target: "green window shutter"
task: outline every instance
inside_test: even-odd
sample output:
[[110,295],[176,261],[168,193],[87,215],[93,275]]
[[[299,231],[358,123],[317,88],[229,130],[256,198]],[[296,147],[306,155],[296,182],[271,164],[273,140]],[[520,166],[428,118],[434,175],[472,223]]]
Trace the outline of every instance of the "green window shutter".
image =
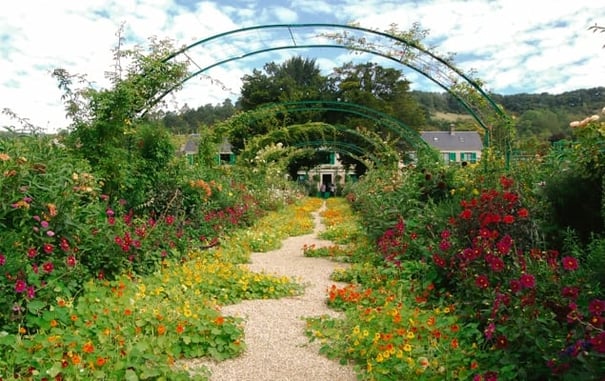
[[331,152],[330,155],[330,164],[334,165],[335,163],[335,152]]
[[231,164],[235,164],[235,155],[234,153],[230,153],[229,158],[229,163]]
[[194,159],[193,155],[189,154],[186,155],[186,156],[188,164],[191,165],[193,165],[194,161]]
[[477,154],[475,152],[471,152],[473,153],[470,153],[470,159],[471,163],[476,163],[477,161]]

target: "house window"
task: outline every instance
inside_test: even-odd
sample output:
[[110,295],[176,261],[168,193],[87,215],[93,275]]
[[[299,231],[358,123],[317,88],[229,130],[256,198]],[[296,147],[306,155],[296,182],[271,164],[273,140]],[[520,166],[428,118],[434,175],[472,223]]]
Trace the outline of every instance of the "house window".
[[447,163],[454,162],[456,161],[456,153],[454,152],[443,152],[444,161]]
[[465,161],[473,164],[477,162],[477,153],[475,152],[465,152],[461,153],[461,161]]

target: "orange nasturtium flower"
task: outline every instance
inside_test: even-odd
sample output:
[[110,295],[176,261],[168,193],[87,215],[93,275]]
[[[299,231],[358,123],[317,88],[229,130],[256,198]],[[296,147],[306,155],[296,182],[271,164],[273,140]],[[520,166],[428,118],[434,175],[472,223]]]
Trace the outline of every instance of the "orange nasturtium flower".
[[185,327],[181,324],[178,324],[176,328],[176,332],[179,334],[181,334],[185,331]]
[[96,360],[96,365],[100,367],[106,364],[107,360],[103,357],[98,357]]
[[80,364],[81,360],[80,356],[76,354],[74,354],[71,356],[71,360],[74,365],[76,365]]
[[220,316],[218,317],[214,320],[215,324],[220,325],[222,325],[223,324],[225,319],[224,318],[223,316]]
[[157,329],[158,335],[164,335],[166,331],[166,327],[162,324],[158,325]]
[[88,353],[93,353],[94,351],[94,345],[92,344],[93,343],[89,341],[85,343],[82,348],[83,352]]
[[54,319],[50,321],[50,326],[53,327],[53,328],[58,326],[58,322]]

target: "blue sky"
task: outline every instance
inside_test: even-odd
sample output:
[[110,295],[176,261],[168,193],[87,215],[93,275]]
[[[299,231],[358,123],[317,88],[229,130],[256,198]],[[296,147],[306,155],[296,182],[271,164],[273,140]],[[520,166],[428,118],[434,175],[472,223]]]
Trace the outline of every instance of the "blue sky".
[[[466,72],[473,69],[484,82],[486,90],[502,94],[527,93],[555,93],[605,85],[605,34],[594,34],[586,29],[596,23],[605,26],[605,8],[594,0],[410,0],[388,1],[366,0],[228,0],[207,1],[187,0],[100,0],[70,1],[23,0],[3,6],[0,18],[0,108],[7,108],[50,132],[67,127],[60,91],[49,73],[58,66],[74,74],[84,74],[99,87],[109,86],[104,73],[113,70],[112,49],[117,42],[116,33],[123,22],[128,44],[144,44],[152,36],[171,39],[179,46],[244,27],[277,24],[323,23],[344,24],[355,22],[366,28],[383,31],[395,22],[401,30],[407,30],[415,21],[430,31],[425,43],[440,53],[455,52],[455,65]],[[285,50],[237,61],[211,69],[203,76],[187,82],[183,90],[168,97],[167,109],[179,109],[185,104],[194,107],[209,103],[215,104],[238,95],[242,76],[270,61],[280,61],[298,54],[314,59],[326,73],[343,62],[372,59],[382,64],[381,60],[368,56],[353,56],[342,50],[315,49],[311,50]],[[403,70],[415,89],[436,90],[422,76]],[[0,127],[16,124],[4,115],[0,115]],[[198,53],[196,60],[211,59],[216,52]],[[216,46],[217,50],[230,49],[228,39],[226,46]]]

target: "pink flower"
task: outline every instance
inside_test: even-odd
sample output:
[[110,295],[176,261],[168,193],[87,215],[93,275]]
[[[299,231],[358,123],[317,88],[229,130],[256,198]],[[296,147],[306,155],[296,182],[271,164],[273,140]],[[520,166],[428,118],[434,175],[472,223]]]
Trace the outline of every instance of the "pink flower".
[[578,263],[576,257],[567,256],[562,258],[562,265],[565,270],[572,271],[578,269]]
[[50,254],[52,253],[54,248],[52,244],[47,243],[43,245],[43,250],[46,254]]
[[2,254],[0,252],[0,266],[1,266],[5,265],[6,261],[6,257]]
[[31,299],[35,298],[35,288],[33,286],[29,286],[28,288],[27,286],[27,296],[30,300]]
[[40,222],[41,227],[45,229],[49,227],[49,225],[48,221],[43,220],[42,222],[41,220],[41,224]]

